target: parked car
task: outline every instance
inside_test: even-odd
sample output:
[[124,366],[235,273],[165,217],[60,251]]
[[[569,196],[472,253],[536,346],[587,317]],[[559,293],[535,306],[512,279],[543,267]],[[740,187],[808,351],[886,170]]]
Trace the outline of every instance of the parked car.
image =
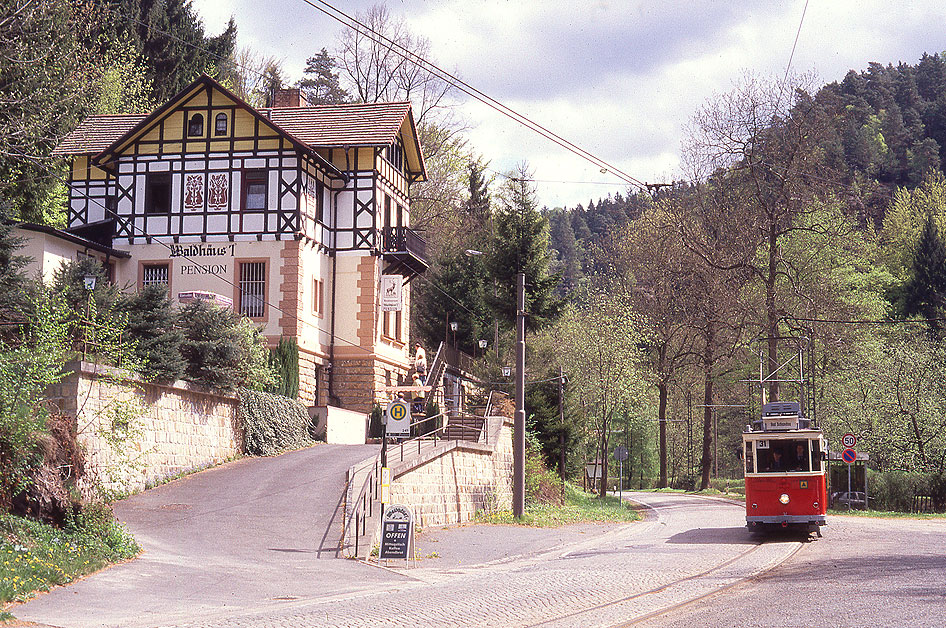
[[834,492],[831,496],[831,502],[834,508],[844,507],[857,508],[866,508],[865,499],[874,500],[871,498],[866,498],[864,492]]

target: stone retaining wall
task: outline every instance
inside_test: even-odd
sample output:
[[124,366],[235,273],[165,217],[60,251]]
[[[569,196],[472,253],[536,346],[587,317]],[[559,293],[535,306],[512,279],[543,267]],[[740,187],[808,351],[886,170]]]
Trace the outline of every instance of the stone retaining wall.
[[76,418],[79,442],[85,447],[87,476],[91,474],[107,489],[125,492],[139,490],[181,473],[221,463],[241,453],[243,448],[243,435],[237,421],[238,398],[207,393],[182,382],[169,385],[150,384],[99,365],[82,363],[71,365],[72,375],[48,391],[48,398],[61,413]]
[[418,526],[445,525],[472,521],[478,511],[510,510],[512,506],[512,481],[513,457],[511,420],[504,420],[500,417],[490,417],[497,422],[496,429],[490,429],[490,444],[453,441],[445,443],[445,451],[433,452],[422,463],[413,462],[402,470],[393,464],[391,494],[392,503],[407,505],[413,508]]

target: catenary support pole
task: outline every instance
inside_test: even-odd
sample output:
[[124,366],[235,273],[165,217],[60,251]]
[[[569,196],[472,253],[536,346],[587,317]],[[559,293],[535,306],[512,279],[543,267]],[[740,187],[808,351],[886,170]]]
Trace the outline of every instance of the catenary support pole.
[[525,406],[524,402],[525,388],[525,274],[520,272],[517,276],[517,316],[516,373],[515,401],[516,409],[514,421],[513,480],[513,515],[518,518],[523,516],[524,512],[525,485],[524,470],[525,444]]

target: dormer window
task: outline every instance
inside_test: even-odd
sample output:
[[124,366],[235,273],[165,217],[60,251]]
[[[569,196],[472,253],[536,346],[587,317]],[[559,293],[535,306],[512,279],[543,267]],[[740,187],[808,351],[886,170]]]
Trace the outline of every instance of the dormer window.
[[190,119],[188,125],[188,137],[203,137],[204,120],[202,114],[196,113]]
[[227,131],[228,121],[226,113],[218,113],[215,118],[215,130],[214,132],[215,136],[227,136]]

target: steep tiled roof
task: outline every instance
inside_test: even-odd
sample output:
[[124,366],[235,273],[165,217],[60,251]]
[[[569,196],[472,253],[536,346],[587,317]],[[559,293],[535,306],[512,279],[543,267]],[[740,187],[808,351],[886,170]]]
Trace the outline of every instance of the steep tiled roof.
[[142,115],[93,115],[83,120],[75,130],[68,134],[54,150],[53,155],[61,156],[80,155],[95,155],[107,148],[115,141],[124,135],[148,116]]
[[380,103],[312,106],[299,108],[283,108],[261,109],[260,112],[278,126],[299,140],[312,147],[347,146],[380,146],[392,144],[410,109],[410,104],[406,102],[391,103]]

